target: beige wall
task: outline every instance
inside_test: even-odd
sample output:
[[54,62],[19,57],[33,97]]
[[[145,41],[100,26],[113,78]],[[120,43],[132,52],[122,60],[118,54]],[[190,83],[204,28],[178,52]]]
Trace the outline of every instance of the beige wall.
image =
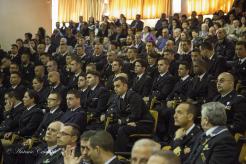
[[10,49],[10,45],[15,42],[16,38],[20,38],[24,39],[24,33],[29,32],[30,32],[34,35],[37,31],[38,27],[43,26],[46,30],[48,35],[52,34],[51,33],[51,22],[52,24],[51,17],[51,0],[0,0],[0,45],[1,43],[3,49],[8,50]]

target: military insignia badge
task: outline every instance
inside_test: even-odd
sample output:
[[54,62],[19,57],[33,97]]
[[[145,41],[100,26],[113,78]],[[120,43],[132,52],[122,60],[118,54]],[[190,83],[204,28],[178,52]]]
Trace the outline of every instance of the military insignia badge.
[[189,154],[191,151],[192,150],[188,147],[185,147],[184,150],[184,154]]
[[180,156],[181,148],[180,147],[176,147],[173,151],[177,156]]
[[231,102],[227,102],[225,108],[227,110],[231,110]]

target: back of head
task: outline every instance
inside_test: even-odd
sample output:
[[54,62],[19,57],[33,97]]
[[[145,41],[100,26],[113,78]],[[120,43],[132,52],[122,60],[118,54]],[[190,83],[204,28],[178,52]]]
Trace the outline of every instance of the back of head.
[[148,139],[141,139],[137,141],[136,141],[133,146],[132,150],[133,150],[138,147],[141,147],[149,149],[153,152],[160,150],[161,147],[159,143],[155,142],[154,140]]
[[89,140],[90,144],[90,145],[92,148],[96,148],[97,146],[101,148],[102,149],[107,152],[112,152],[113,154],[113,149],[114,141],[110,133],[109,133],[105,131],[101,130],[102,131],[98,131],[94,134],[96,135],[91,136]]
[[162,164],[181,164],[179,157],[171,151],[158,151],[154,153],[153,154],[150,158],[148,162],[148,164],[157,164],[155,163]]

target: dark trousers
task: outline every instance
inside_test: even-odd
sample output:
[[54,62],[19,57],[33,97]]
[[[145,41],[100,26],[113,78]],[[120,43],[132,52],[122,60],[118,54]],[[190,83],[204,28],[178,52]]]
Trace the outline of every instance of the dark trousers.
[[107,128],[107,130],[115,139],[115,151],[118,152],[125,152],[129,151],[128,149],[129,141],[130,137],[128,136],[135,134],[151,134],[153,129],[153,125],[152,124],[140,125],[135,126],[137,127],[125,125],[113,124]]

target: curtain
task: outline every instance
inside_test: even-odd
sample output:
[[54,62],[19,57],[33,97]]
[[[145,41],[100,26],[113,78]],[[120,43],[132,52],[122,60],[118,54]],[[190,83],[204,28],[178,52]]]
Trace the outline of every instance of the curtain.
[[58,21],[63,22],[61,21],[67,22],[70,20],[72,20],[76,22],[78,22],[79,16],[83,16],[84,20],[87,21],[90,16],[92,16],[96,19],[94,20],[101,20],[104,4],[104,0],[59,0],[58,3]]
[[191,14],[192,11],[196,11],[198,15],[199,14],[212,14],[217,11],[219,10],[223,10],[224,12],[228,12],[230,10],[234,0],[188,0],[188,4],[187,5],[188,9],[188,13]]
[[171,0],[110,0],[109,3],[109,15],[116,16],[114,17],[119,17],[120,14],[124,14],[125,15],[127,19],[135,19],[136,14],[141,14],[141,18],[146,19],[156,18],[160,18],[161,13],[164,13],[171,14]]
[[160,17],[162,13],[167,13],[165,14],[171,15],[172,9],[172,1],[170,0],[144,0],[143,8],[142,10],[142,14],[143,18],[148,19],[156,18],[160,18]]

